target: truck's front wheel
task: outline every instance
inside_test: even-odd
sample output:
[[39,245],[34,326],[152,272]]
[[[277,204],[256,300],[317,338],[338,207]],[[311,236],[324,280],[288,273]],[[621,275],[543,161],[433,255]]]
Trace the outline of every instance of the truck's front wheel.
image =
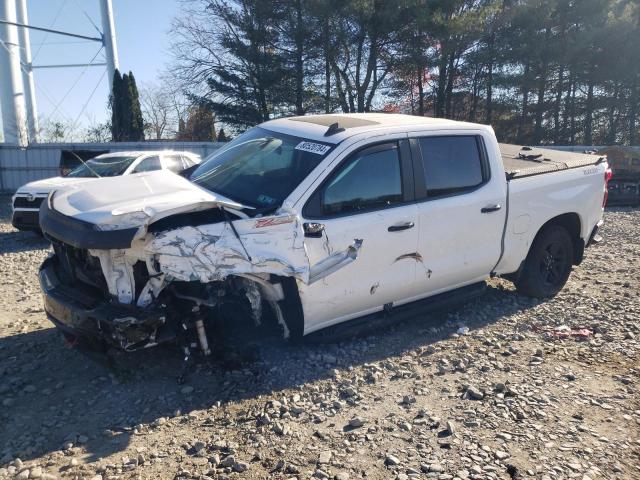
[[534,241],[527,257],[524,267],[515,284],[517,291],[531,297],[542,298],[554,296],[561,290],[568,280],[573,264],[573,244],[570,234],[564,227],[557,225],[549,225],[539,232]]

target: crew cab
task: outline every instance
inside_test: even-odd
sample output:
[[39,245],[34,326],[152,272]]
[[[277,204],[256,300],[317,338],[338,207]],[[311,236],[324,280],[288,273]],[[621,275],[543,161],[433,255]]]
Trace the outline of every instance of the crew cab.
[[494,276],[510,278],[522,294],[543,298],[555,295],[567,281],[573,265],[581,263],[585,248],[598,239],[610,171],[605,157],[499,144],[491,127],[439,119],[391,114],[329,114],[272,120],[251,129],[217,151],[186,177],[156,171],[120,179],[100,179],[88,186],[76,185],[53,192],[41,206],[41,229],[53,244],[54,254],[41,265],[40,278],[47,315],[71,340],[95,347],[133,350],[171,341],[210,354],[212,342],[228,329],[241,324],[258,328],[270,323],[285,337],[300,337],[339,325],[392,317],[444,295],[450,297]]
[[81,163],[75,168],[63,176],[48,178],[31,182],[24,185],[17,190],[12,199],[12,225],[19,230],[39,230],[39,208],[43,200],[48,196],[51,191],[67,186],[92,181],[98,178],[119,176],[148,171],[165,169],[178,173],[196,164],[200,163],[201,159],[199,155],[188,152],[181,152],[166,150],[160,151],[131,151],[115,152],[98,155]]

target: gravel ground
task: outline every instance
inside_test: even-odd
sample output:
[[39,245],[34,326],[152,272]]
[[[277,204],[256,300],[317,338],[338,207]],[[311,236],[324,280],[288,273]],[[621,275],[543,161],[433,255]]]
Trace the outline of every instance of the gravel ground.
[[[508,281],[491,281],[487,294],[452,311],[399,324],[363,338],[325,345],[292,345],[270,340],[255,350],[255,359],[232,363],[223,359],[196,365],[185,386],[176,384],[181,358],[173,349],[161,348],[124,356],[116,370],[109,370],[65,346],[43,314],[36,270],[49,251],[46,242],[30,234],[17,232],[9,225],[7,197],[1,199],[0,270],[5,276],[0,286],[0,478],[150,479],[305,478],[438,479],[640,479],[640,397],[638,393],[640,362],[640,210],[616,209],[606,212],[605,242],[590,249],[583,264],[575,269],[566,288],[552,301],[540,302],[517,295]],[[554,328],[588,329],[589,337],[557,338]]]

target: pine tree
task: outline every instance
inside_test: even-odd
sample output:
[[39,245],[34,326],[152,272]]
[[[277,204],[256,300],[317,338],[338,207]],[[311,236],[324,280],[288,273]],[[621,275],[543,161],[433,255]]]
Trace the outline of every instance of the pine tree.
[[200,104],[189,109],[188,116],[184,126],[178,136],[178,140],[187,141],[216,141],[215,122],[215,116],[210,106],[204,104]]
[[110,96],[110,104],[112,116],[111,127],[113,141],[140,141],[144,140],[144,126],[139,98],[138,90],[132,73],[121,75],[117,68],[114,74],[112,94]]
[[114,73],[112,90],[109,101],[111,110],[111,125],[112,141],[123,141],[123,130],[125,122],[123,96],[123,79],[118,69],[116,69]]
[[219,132],[217,136],[217,142],[227,142],[228,140],[228,139],[225,132],[223,127],[221,127]]
[[286,59],[278,47],[280,40],[278,27],[283,17],[279,2],[270,2],[259,0],[240,0],[233,6],[221,1],[212,1],[209,9],[220,22],[219,38],[227,54],[224,62],[211,67],[207,81],[209,90],[214,101],[209,103],[221,120],[228,124],[242,129],[267,120],[282,106],[288,102],[290,94],[288,86],[289,73],[286,67]]
[[137,86],[135,79],[131,71],[129,71],[128,80],[128,99],[130,111],[130,115],[129,140],[134,141],[144,141],[144,124]]

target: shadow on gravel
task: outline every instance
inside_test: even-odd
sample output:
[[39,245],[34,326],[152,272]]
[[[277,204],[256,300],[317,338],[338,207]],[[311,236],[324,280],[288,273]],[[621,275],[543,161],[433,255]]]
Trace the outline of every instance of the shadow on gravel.
[[0,232],[0,254],[5,253],[14,253],[45,249],[49,248],[49,242],[42,237],[33,232],[13,230],[8,232]]
[[[538,302],[491,286],[485,295],[447,313],[436,313],[400,323],[360,338],[322,345],[304,343],[293,345],[275,340],[263,341],[252,350],[257,360],[238,364],[232,369],[224,359],[196,363],[185,385],[178,385],[176,381],[181,369],[181,357],[178,351],[170,348],[159,348],[123,355],[118,360],[118,369],[108,369],[91,361],[77,351],[67,348],[53,328],[0,338],[0,397],[3,407],[0,411],[0,464],[9,461],[11,456],[18,456],[25,461],[62,448],[67,442],[84,443],[90,462],[127,449],[133,435],[144,435],[148,427],[138,425],[152,423],[160,418],[210,408],[220,401],[221,408],[237,408],[231,404],[265,395],[277,399],[281,390],[333,378],[332,370],[389,359],[437,342],[455,333],[458,324],[465,324],[472,330],[498,321],[505,316],[534,306]],[[204,438],[216,432],[202,417],[197,418]],[[447,322],[455,327],[433,330]],[[253,422],[251,414],[244,411],[241,416]]]

